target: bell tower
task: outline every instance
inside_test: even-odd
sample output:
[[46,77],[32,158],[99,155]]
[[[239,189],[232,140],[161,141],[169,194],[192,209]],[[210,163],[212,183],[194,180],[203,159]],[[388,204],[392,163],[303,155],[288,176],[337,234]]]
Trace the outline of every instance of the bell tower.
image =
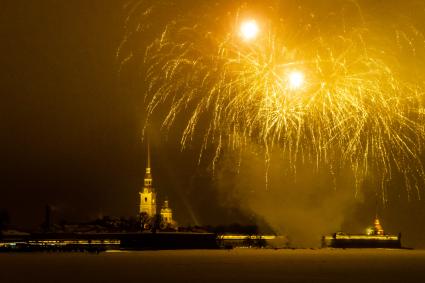
[[152,179],[150,159],[150,146],[148,140],[147,147],[147,161],[145,174],[144,181],[144,185],[142,189],[139,193],[140,197],[139,213],[145,213],[147,216],[152,217],[157,214],[156,205],[156,193],[152,183]]
[[172,210],[169,206],[168,200],[165,200],[162,208],[161,209],[160,213],[161,215],[162,221],[166,226],[173,225],[174,223],[172,212]]

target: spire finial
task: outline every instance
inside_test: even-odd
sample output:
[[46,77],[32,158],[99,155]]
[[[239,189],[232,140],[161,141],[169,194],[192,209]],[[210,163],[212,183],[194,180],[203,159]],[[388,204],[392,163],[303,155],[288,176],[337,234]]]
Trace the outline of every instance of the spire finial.
[[149,136],[147,139],[147,168],[150,168],[151,167],[150,158],[150,145]]
[[145,187],[151,187],[152,185],[151,165],[150,162],[150,145],[148,137],[147,140],[147,152],[146,169],[144,181]]
[[147,179],[149,177],[150,179],[151,169],[150,152],[150,145],[149,138],[147,138],[147,153],[146,170],[146,175]]

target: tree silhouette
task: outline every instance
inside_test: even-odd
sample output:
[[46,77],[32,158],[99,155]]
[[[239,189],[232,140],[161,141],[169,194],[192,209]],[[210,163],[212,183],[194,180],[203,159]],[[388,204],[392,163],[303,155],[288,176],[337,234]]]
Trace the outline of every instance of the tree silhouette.
[[151,225],[151,219],[147,213],[145,212],[143,212],[139,214],[140,229],[141,231],[148,230],[150,229]]

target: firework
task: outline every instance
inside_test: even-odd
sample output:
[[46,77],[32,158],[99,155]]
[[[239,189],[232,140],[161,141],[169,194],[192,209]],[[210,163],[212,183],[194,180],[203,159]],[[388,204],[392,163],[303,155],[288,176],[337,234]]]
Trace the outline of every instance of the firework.
[[204,141],[200,154],[209,146],[215,146],[214,164],[224,149],[242,150],[251,142],[263,147],[267,163],[272,149],[278,149],[296,172],[296,165],[300,160],[329,168],[350,167],[359,183],[367,176],[374,175],[381,181],[382,195],[385,199],[385,182],[390,180],[395,171],[403,174],[409,194],[415,188],[419,196],[419,187],[424,179],[424,171],[421,160],[422,146],[425,137],[423,104],[424,94],[423,73],[424,37],[408,16],[390,20],[366,20],[371,17],[352,1],[329,1],[326,7],[303,4],[294,1],[269,1],[261,6],[231,6],[224,1],[214,4],[201,3],[195,8],[188,9],[186,3],[162,2],[152,5],[144,1],[130,4],[129,30],[122,47],[139,35],[144,36],[143,44],[137,47],[141,54],[149,118],[160,108],[168,110],[162,118],[165,129],[171,127],[178,118],[186,120],[181,140],[183,148],[199,135]]

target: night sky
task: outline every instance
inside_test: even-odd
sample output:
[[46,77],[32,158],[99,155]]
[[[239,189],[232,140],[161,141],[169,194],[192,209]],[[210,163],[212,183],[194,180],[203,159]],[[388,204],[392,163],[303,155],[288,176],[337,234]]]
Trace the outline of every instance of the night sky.
[[[12,223],[25,227],[35,227],[43,221],[44,205],[53,205],[55,220],[84,221],[107,215],[118,216],[134,216],[137,212],[138,192],[143,183],[146,149],[142,134],[146,114],[144,98],[136,62],[131,63],[120,73],[120,59],[115,55],[125,33],[124,23],[127,15],[123,1],[77,0],[65,2],[52,0],[28,1],[3,0],[0,6],[0,84],[1,88],[0,119],[0,193],[0,208],[9,211]],[[298,237],[310,244],[309,229],[327,234],[341,228],[351,232],[363,232],[363,228],[371,224],[375,215],[377,201],[372,188],[359,199],[354,199],[351,192],[334,190],[326,177],[311,177],[308,166],[300,169],[303,178],[295,181],[279,175],[280,167],[271,165],[271,178],[275,185],[270,192],[264,188],[264,166],[259,155],[253,154],[245,158],[251,161],[238,176],[230,163],[231,157],[224,157],[217,174],[212,177],[210,165],[205,163],[197,166],[198,152],[190,147],[184,151],[180,150],[179,138],[173,129],[167,134],[159,130],[156,123],[150,126],[153,178],[161,199],[168,198],[180,225],[196,225],[242,223],[269,222],[268,216],[273,215],[272,225],[281,220],[292,228],[292,238]],[[425,204],[416,198],[408,202],[404,190],[392,187],[389,204],[378,206],[385,230],[395,233],[402,232],[407,245],[425,248]],[[253,204],[250,196],[239,192],[245,188],[256,195],[260,204]],[[270,210],[280,205],[288,207],[271,213],[265,207],[270,196],[276,201],[270,202]],[[397,8],[397,1],[391,1],[392,10]],[[330,218],[336,222],[326,224]]]
[[[115,1],[75,1],[66,4],[57,1],[25,2],[7,1],[2,3],[0,26],[2,38],[1,54],[1,83],[2,87],[1,120],[2,137],[1,190],[0,207],[8,209],[12,222],[27,225],[35,225],[42,222],[45,204],[51,204],[54,208],[56,220],[85,220],[104,215],[123,216],[135,215],[138,208],[138,191],[143,183],[146,150],[146,146],[142,141],[142,130],[144,119],[143,96],[137,83],[137,73],[124,77],[119,75],[119,62],[116,56],[117,49],[124,35],[124,19],[126,15],[123,2]],[[161,198],[168,198],[182,224],[219,223],[219,215],[237,212],[228,211],[220,212],[220,206],[211,201],[214,196],[210,182],[211,178],[204,169],[197,168],[195,156],[191,153],[181,154],[179,144],[169,142],[153,129],[151,135],[152,164],[155,184],[159,189]],[[205,211],[205,202],[212,207]],[[200,214],[191,216],[191,209]],[[189,197],[197,202],[188,202]]]

